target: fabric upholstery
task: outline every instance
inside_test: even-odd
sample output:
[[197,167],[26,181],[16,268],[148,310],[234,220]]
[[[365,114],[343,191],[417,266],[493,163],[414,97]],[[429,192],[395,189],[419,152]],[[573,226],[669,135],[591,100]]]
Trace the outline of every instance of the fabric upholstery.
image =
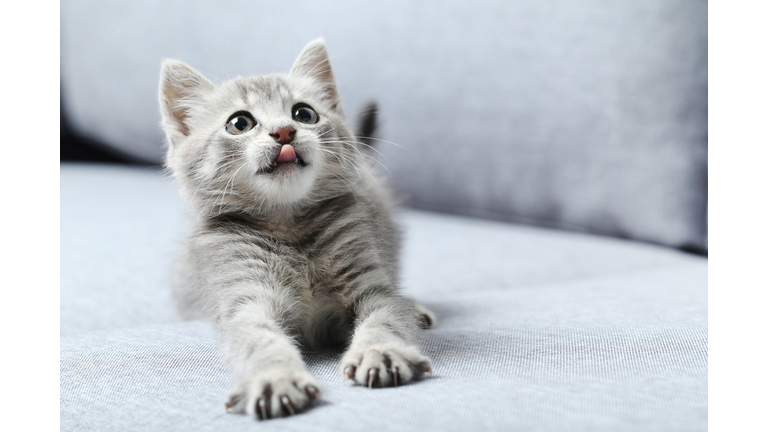
[[170,293],[170,269],[189,220],[170,178],[153,169],[61,164],[61,385],[60,418],[62,431],[212,431],[253,429],[291,431],[469,431],[473,430],[696,431],[707,430],[707,259],[636,242],[418,211],[404,211],[398,219],[405,228],[403,287],[437,314],[437,327],[423,333],[422,346],[433,362],[434,376],[405,387],[372,390],[343,384],[338,367],[340,350],[305,351],[306,364],[322,386],[324,403],[296,417],[255,424],[252,418],[224,413],[224,395],[233,380],[219,363],[214,332],[207,323],[175,321]]
[[[147,324],[167,323],[175,319],[170,289],[174,259],[180,250],[190,216],[171,179],[158,169],[69,163],[61,165],[61,334],[65,335],[97,330],[108,330]],[[403,288],[410,294],[429,296],[488,289],[513,288],[594,278],[675,265],[690,260],[688,256],[666,248],[601,237],[421,211],[403,210],[399,220],[406,239],[402,253]]]
[[287,71],[304,43],[321,35],[326,39],[348,116],[353,120],[367,101],[376,100],[381,106],[380,160],[392,173],[392,184],[412,207],[637,239],[677,247],[707,249],[707,1],[645,0],[615,2],[550,0],[515,2],[499,0],[483,2],[375,2],[304,0],[276,2],[233,1],[229,3],[139,0],[123,3],[73,0],[61,4],[61,65],[63,104],[76,131],[147,161],[160,162],[163,154],[156,89],[162,58],[179,58],[218,81],[235,75]]

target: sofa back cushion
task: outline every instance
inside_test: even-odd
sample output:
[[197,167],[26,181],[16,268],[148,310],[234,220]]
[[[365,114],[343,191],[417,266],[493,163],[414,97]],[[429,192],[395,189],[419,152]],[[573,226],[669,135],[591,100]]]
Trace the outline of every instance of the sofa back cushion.
[[156,92],[160,65],[163,58],[177,58],[208,74],[215,81],[253,73],[286,72],[305,43],[318,36],[325,37],[349,118],[372,99],[380,105],[379,160],[391,172],[390,182],[409,206],[617,236],[697,250],[706,250],[707,162],[707,1],[640,0],[623,2],[547,0],[527,2],[491,1],[483,2],[399,1],[377,2],[297,0],[290,3],[233,1],[226,4],[177,1],[106,2],[73,0],[61,4],[61,66],[63,106],[76,132],[144,160],[158,164],[164,158]]

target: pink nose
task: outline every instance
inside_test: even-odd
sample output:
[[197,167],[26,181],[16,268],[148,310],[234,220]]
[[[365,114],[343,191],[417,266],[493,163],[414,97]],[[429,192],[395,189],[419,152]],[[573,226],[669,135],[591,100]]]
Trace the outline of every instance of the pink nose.
[[274,129],[270,135],[276,141],[281,144],[287,144],[293,141],[295,134],[295,129],[289,126],[287,127],[283,127]]

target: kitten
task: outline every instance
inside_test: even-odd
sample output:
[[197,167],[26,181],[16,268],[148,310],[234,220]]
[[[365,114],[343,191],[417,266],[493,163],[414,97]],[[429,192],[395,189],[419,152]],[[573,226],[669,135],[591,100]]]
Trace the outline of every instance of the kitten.
[[225,403],[229,412],[245,413],[263,419],[294,414],[319,397],[319,385],[307,371],[297,347],[349,343],[340,365],[343,376],[368,387],[396,386],[419,378],[432,367],[415,343],[419,330],[434,324],[434,315],[422,306],[398,294],[398,230],[392,221],[393,199],[376,178],[363,142],[358,141],[347,124],[323,40],[309,42],[288,73],[236,78],[216,86],[186,64],[168,59],[162,64],[159,97],[167,143],[167,166],[197,217],[185,249],[176,296],[184,318],[208,318],[215,326],[225,360],[238,378]]

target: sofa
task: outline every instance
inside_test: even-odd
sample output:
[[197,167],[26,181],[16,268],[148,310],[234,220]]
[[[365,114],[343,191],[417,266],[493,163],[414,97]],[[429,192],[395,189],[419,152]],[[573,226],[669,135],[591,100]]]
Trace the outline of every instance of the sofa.
[[[335,1],[253,2],[105,2],[70,0],[61,3],[61,104],[68,135],[112,155],[101,162],[61,159],[60,430],[65,431],[363,430],[412,431],[523,430],[706,431],[708,422],[707,185],[707,3],[703,1],[600,1],[376,2]],[[160,64],[165,57],[182,60],[219,82],[238,75],[287,71],[305,42],[324,36],[351,123],[371,100],[378,104],[377,161],[403,206],[395,218],[403,230],[402,291],[435,312],[437,325],[421,334],[421,350],[432,359],[433,375],[408,385],[374,390],[344,382],[338,368],[341,349],[303,350],[306,366],[322,387],[322,401],[296,416],[265,421],[224,412],[225,394],[234,381],[220,361],[214,329],[206,322],[179,320],[172,296],[172,270],[193,217],[170,176],[163,170],[164,150],[157,95]]]

